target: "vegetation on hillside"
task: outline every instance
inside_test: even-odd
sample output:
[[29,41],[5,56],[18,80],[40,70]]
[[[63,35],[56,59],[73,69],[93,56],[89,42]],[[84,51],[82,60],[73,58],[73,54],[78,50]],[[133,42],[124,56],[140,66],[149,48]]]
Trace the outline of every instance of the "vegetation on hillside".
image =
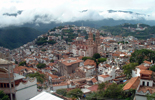
[[41,37],[37,39],[35,43],[35,44],[40,45],[47,44],[45,43],[51,44],[52,44],[52,45],[56,43],[57,42],[53,40],[49,40],[48,42],[47,37]]
[[154,72],[155,72],[155,65],[154,65],[148,69],[150,70]]
[[37,68],[41,69],[46,67],[46,64],[42,63],[38,63],[40,64],[37,64]]
[[86,98],[88,100],[101,100],[106,99],[104,100],[109,99],[122,99],[133,100],[134,94],[135,94],[135,90],[132,89],[128,91],[125,91],[122,89],[125,84],[120,84],[118,85],[115,83],[110,84],[107,82],[103,83],[98,84],[98,90],[97,92],[93,92],[87,95]]
[[132,76],[132,70],[136,69],[134,68],[139,64],[137,63],[132,63],[125,65],[121,68],[123,69],[124,73],[127,77],[127,78],[131,78]]
[[19,61],[19,66],[25,66],[26,65],[26,61],[21,61],[20,63]]
[[106,58],[101,57],[99,53],[96,53],[92,56],[94,57],[83,57],[82,60],[84,60],[84,61],[88,59],[94,60],[96,62],[97,66],[98,64],[103,62],[106,61]]
[[56,93],[60,95],[65,96],[71,98],[81,98],[83,93],[82,93],[81,89],[77,88],[75,89],[71,89],[73,90],[68,91],[65,89],[60,89],[56,90]]
[[144,60],[151,61],[151,60],[155,61],[155,51],[150,50],[146,49],[143,49],[139,50],[135,50],[135,52],[131,54],[130,61],[132,63],[136,63],[140,64],[143,63]]
[[25,27],[15,27],[13,28],[8,28],[0,29],[0,46],[1,46],[11,49],[17,48],[27,43],[28,42],[30,42],[34,40],[38,36],[42,34],[42,32],[36,30],[36,29]]
[[45,75],[43,74],[41,74],[38,72],[30,74],[29,74],[26,76],[32,77],[36,77],[37,78],[37,82],[41,83],[42,84],[45,80]]
[[0,91],[0,100],[10,100],[8,95],[6,95],[1,89]]
[[144,24],[140,24],[140,27],[145,28],[143,27],[148,27],[146,29],[142,31],[136,30],[131,32],[131,30],[129,29],[124,29],[125,27],[128,28],[137,28],[137,24],[130,24],[126,23],[122,25],[112,26],[103,26],[99,29],[106,31],[104,32],[111,32],[112,35],[116,35],[127,36],[133,36],[139,39],[145,39],[149,38],[154,37],[155,33],[155,26],[151,26]]

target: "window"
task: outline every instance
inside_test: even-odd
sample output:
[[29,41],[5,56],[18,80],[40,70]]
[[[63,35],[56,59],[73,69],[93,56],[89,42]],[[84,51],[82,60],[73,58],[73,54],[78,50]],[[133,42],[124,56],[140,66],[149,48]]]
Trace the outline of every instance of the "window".
[[149,82],[147,82],[147,86],[149,86]]
[[0,83],[0,87],[2,88],[3,87],[3,83]]
[[144,80],[142,85],[145,86],[145,83]]

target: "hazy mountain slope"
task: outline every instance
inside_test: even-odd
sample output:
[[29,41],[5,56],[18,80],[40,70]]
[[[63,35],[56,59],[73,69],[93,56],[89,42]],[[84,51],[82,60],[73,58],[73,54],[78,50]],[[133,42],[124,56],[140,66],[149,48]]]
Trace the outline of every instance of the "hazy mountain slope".
[[1,46],[11,49],[16,48],[33,40],[39,35],[43,33],[35,29],[26,27],[11,27],[13,28],[8,28],[0,29],[0,46]]
[[[139,31],[141,30],[136,30],[137,26],[137,24],[131,24],[125,23],[125,24],[114,26],[103,26],[99,29],[106,31],[104,32],[111,32],[112,35],[116,35],[127,36],[133,36],[139,39],[146,39],[150,38],[155,37],[155,26],[151,26],[144,24],[140,24],[140,28],[148,27],[144,30]],[[130,27],[131,29],[128,28]]]

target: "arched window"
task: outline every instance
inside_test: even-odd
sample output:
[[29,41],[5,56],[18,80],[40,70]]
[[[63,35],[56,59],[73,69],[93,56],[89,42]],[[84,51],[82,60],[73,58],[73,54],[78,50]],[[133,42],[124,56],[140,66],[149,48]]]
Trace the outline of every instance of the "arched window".
[[145,86],[145,83],[144,80],[142,85]]
[[149,86],[149,82],[147,82],[147,86]]

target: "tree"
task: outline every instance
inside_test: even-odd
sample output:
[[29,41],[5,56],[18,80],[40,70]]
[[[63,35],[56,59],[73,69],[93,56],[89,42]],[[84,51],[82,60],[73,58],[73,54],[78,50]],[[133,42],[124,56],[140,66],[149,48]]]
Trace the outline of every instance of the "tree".
[[105,97],[114,98],[119,98],[117,97],[121,96],[122,90],[123,89],[116,84],[117,83],[112,83],[110,86],[109,84],[106,90],[105,89],[104,95]]
[[18,61],[15,60],[15,64],[18,64]]
[[0,91],[0,100],[9,100],[9,96],[5,94],[1,89]]
[[66,96],[67,94],[67,90],[65,89],[59,89],[55,91],[57,92],[55,93],[62,95],[62,96]]
[[86,99],[88,100],[97,100],[98,96],[98,92],[93,92],[89,94],[86,96]]
[[139,63],[129,63],[131,64],[124,65],[122,68],[124,72],[125,75],[129,78],[131,78],[132,73],[132,69],[133,71],[138,64]]
[[155,73],[155,65],[151,67],[150,66],[150,70],[154,71]]
[[35,43],[35,44],[40,45],[42,45],[48,42],[47,39],[47,37],[41,37],[37,39]]
[[19,66],[23,66],[26,65],[26,61],[21,61],[19,64]]
[[57,42],[53,40],[50,40],[46,42],[48,42],[48,43],[53,45],[54,44]]
[[104,91],[105,90],[105,86],[106,86],[104,82],[103,82],[99,84],[98,85],[98,90],[100,91]]
[[30,74],[29,74],[26,76],[32,77],[36,77],[37,78],[37,82],[40,82],[42,84],[45,80],[45,75],[43,74],[41,74],[38,72]]
[[140,64],[143,63],[144,60],[151,61],[151,60],[155,61],[155,51],[150,50],[146,49],[143,49],[139,50],[135,50],[135,52],[131,54],[130,61],[132,63],[136,63]]
[[37,64],[37,68],[41,69],[46,67],[46,64],[42,63],[38,63],[40,64]]
[[91,59],[91,57],[83,57],[82,60],[84,60],[84,61],[88,59]]
[[99,53],[95,53],[93,56],[93,58],[97,59],[101,57]]
[[155,100],[155,93],[151,94],[152,95],[148,94],[147,96],[147,100]]
[[67,96],[73,98],[78,98],[82,97],[82,93],[81,89],[77,88],[78,89],[69,90],[71,91],[67,92]]
[[54,63],[54,62],[53,58],[52,60],[49,61],[53,63]]
[[106,61],[106,58],[98,58],[98,62],[100,63]]

